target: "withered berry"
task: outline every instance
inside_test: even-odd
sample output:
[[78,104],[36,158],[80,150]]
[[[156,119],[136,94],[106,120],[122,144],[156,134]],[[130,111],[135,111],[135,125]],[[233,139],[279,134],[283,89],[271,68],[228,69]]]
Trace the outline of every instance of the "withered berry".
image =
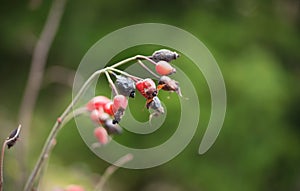
[[126,97],[130,97],[134,98],[135,94],[135,83],[132,79],[121,75],[117,75],[116,78],[115,85],[117,89],[120,94],[126,96]]
[[175,52],[173,52],[169,50],[165,49],[160,49],[162,50],[155,51],[150,58],[154,61],[157,62],[162,60],[165,61],[169,62],[173,60],[178,58],[180,56]]
[[107,119],[103,125],[106,130],[107,130],[108,134],[120,134],[122,133],[122,129],[118,124],[114,124],[112,119],[108,119],[108,121]]
[[157,88],[158,88],[159,91],[161,89],[167,91],[172,91],[176,92],[179,96],[182,96],[181,91],[179,85],[180,84],[176,81],[167,76],[161,76],[159,80]]
[[149,109],[149,108],[154,110],[157,114],[163,114],[164,112],[164,108],[162,106],[160,101],[158,97],[154,97],[152,101],[151,102],[147,104],[147,108]]

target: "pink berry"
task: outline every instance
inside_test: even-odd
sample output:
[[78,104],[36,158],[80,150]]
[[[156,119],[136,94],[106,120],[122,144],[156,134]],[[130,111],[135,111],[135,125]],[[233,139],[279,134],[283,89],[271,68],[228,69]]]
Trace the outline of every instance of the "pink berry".
[[118,95],[114,97],[113,102],[113,110],[116,111],[120,109],[121,108],[126,109],[127,105],[128,105],[128,101],[125,96],[121,95]]
[[157,63],[155,68],[157,73],[161,75],[168,75],[172,74],[176,72],[176,69],[171,66],[168,62],[164,61],[161,61],[157,62]]
[[66,191],[84,191],[86,190],[82,187],[78,185],[69,185],[66,189]]
[[113,102],[108,102],[110,103],[105,104],[104,108],[103,108],[105,113],[106,113],[112,116],[114,114],[113,109]]
[[98,109],[103,108],[105,104],[111,101],[110,99],[104,96],[97,96],[93,98],[87,103],[86,108],[90,111],[95,110],[93,109]]
[[109,117],[109,115],[102,110],[100,109],[101,110],[94,109],[90,114],[90,116],[91,120],[97,123],[101,123],[101,124],[105,122]]
[[109,139],[108,138],[108,134],[105,128],[101,127],[96,127],[98,128],[95,128],[94,132],[94,136],[96,137],[99,142],[99,143],[103,144],[107,144]]

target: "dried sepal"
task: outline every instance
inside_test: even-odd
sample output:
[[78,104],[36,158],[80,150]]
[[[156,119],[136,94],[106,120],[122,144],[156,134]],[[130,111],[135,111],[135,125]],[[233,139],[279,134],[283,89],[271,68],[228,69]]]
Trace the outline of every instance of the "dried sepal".
[[154,97],[151,102],[147,103],[146,107],[149,109],[155,110],[153,111],[158,114],[162,114],[164,113],[164,109],[159,98],[158,97]]
[[154,61],[157,62],[162,60],[168,62],[172,61],[173,60],[178,58],[180,56],[175,52],[171,51],[167,49],[160,49],[162,50],[155,51],[150,58]]
[[9,136],[8,138],[7,136],[6,143],[6,144],[9,150],[12,146],[14,146],[19,137],[21,129],[21,125],[19,125],[17,129],[16,127],[15,131],[14,129]]
[[182,95],[179,85],[180,84],[176,81],[167,76],[161,76],[160,80],[159,78],[158,86],[158,90],[163,89],[161,90],[170,91],[172,92],[173,91],[177,93],[178,95],[182,97]]
[[116,78],[115,85],[118,91],[118,93],[127,97],[131,97],[134,98],[135,96],[135,83],[131,78],[120,75],[117,75]]

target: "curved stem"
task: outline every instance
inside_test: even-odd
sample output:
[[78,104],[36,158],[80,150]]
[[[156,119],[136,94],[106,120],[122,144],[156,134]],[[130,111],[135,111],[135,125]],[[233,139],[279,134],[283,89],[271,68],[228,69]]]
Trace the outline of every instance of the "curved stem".
[[111,71],[117,72],[123,75],[131,78],[136,81],[138,81],[142,79],[143,78],[140,78],[136,76],[129,74],[126,72],[116,69],[117,68],[108,67],[107,69]]
[[41,153],[32,172],[27,181],[25,186],[24,191],[31,191],[34,185],[34,183],[43,165],[46,161],[46,160],[49,156],[52,146],[52,144],[56,137],[59,131],[62,127],[67,118],[68,114],[72,111],[73,106],[77,103],[92,81],[97,78],[100,74],[109,70],[114,70],[120,71],[114,68],[122,65],[126,63],[137,59],[138,57],[143,58],[144,56],[137,55],[139,56],[137,56],[131,57],[121,61],[111,66],[97,71],[93,73],[83,85],[77,94],[72,101],[64,111],[58,119],[52,128],[52,129],[45,143]]
[[155,73],[149,68],[140,60],[138,60],[138,63],[146,70],[151,74],[158,79],[161,77]]
[[114,96],[115,95],[118,95],[119,94],[118,91],[111,78],[109,75],[110,74],[106,71],[105,70],[105,74],[108,81],[113,91]]
[[146,60],[155,65],[157,64],[157,63],[148,57],[147,56],[139,55],[138,54],[137,59],[139,59]]
[[132,160],[133,159],[133,155],[131,154],[126,154],[126,155],[122,157],[118,160],[112,165],[107,168],[101,177],[100,181],[98,183],[95,188],[95,191],[102,191],[104,187],[104,186],[107,181],[111,176],[119,167]]
[[58,119],[54,125],[46,141],[42,151],[36,164],[25,186],[24,191],[31,191],[33,187],[34,183],[35,180],[42,167],[49,155],[52,146],[51,146],[57,135],[57,134],[61,128],[63,123],[65,120],[68,114],[72,111],[72,107],[73,107],[75,103],[77,103],[82,94],[83,94],[91,82],[103,72],[106,70],[104,69],[100,70],[99,70],[92,74],[89,78],[83,85],[75,97],[62,114]]

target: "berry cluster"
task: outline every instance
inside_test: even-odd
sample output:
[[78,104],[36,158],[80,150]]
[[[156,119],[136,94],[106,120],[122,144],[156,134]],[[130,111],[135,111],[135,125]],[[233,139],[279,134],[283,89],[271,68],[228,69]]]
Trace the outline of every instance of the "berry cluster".
[[[182,97],[178,82],[168,76],[176,72],[175,68],[171,66],[170,62],[180,56],[176,53],[166,49],[162,49],[155,52],[151,56],[143,58],[155,65],[156,73],[160,75],[157,84],[150,78],[143,79],[113,68],[109,68],[106,72],[106,76],[113,91],[113,98],[111,99],[104,96],[97,96],[93,98],[87,103],[86,107],[90,114],[91,120],[95,123],[96,127],[93,134],[101,145],[108,143],[110,139],[110,135],[122,133],[122,128],[118,125],[124,115],[128,104],[128,98],[135,98],[136,89],[146,100],[146,108],[155,111],[150,116],[150,120],[152,116],[157,116],[164,113],[164,109],[158,96],[160,90],[175,92]],[[112,81],[110,75],[115,76],[115,82]],[[141,66],[145,67],[147,66],[143,65]],[[149,68],[146,68],[149,72]],[[115,73],[121,73],[118,75]],[[142,64],[144,63],[138,62]]]

